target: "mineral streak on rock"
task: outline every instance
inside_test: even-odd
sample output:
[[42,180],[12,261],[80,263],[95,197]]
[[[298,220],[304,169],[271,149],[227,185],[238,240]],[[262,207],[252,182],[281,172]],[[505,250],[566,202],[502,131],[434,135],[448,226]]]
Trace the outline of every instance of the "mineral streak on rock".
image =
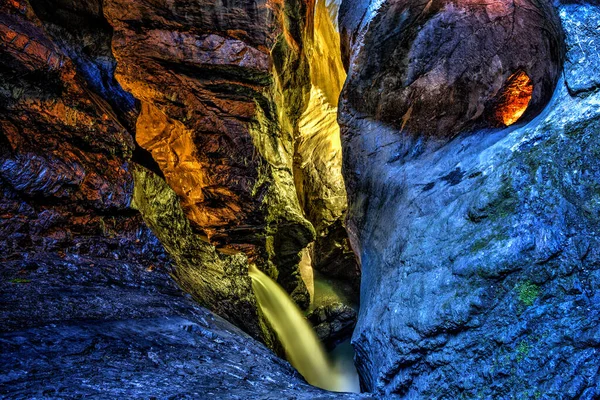
[[[599,30],[583,27],[582,20],[596,28],[600,10],[595,2],[578,1],[555,5],[549,1],[347,1],[343,3],[340,17],[348,76],[340,106],[345,181],[348,189],[350,236],[362,262],[361,305],[353,340],[363,387],[385,398],[543,398],[594,399],[600,396],[599,373],[600,276],[598,182],[600,178],[599,148],[600,94],[594,67],[600,59],[582,43],[598,44]],[[531,99],[521,118],[508,129],[497,128],[494,120],[502,88],[511,88],[510,76],[521,71],[529,77],[532,87]],[[565,51],[564,79],[560,79],[563,47]]]

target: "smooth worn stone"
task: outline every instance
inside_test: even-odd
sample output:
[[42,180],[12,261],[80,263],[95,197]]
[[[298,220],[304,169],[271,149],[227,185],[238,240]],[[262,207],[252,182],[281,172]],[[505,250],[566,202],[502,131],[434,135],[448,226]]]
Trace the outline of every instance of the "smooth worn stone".
[[0,312],[2,316],[0,330],[0,397],[5,399],[124,398],[158,398],[245,399],[254,398],[339,399],[368,398],[359,395],[328,392],[308,385],[295,370],[263,345],[226,321],[197,305],[176,286],[166,271],[160,268],[150,270],[137,263],[87,257],[40,255],[38,259],[18,260],[0,263]]
[[[519,119],[530,120],[538,114],[549,101],[561,72],[564,51],[563,34],[559,19],[551,1],[526,0],[483,2],[476,0],[437,0],[428,2],[399,0],[376,1],[346,0],[342,5],[340,16],[340,28],[342,32],[343,54],[349,75],[342,97],[346,105],[363,116],[372,116],[396,129],[420,137],[450,138],[464,131],[483,128],[508,126]],[[518,97],[518,91],[524,90],[526,85],[531,86],[517,116],[507,116],[506,97]],[[521,77],[521,82],[514,83],[516,77]]]
[[[597,78],[593,67],[578,69],[575,82],[572,62],[585,54],[587,63],[600,66],[600,57],[593,50],[596,30],[584,28],[583,21],[593,21],[600,13],[595,2],[578,1],[556,7],[550,2],[494,2],[477,5],[470,15],[471,3],[431,2],[409,8],[410,2],[371,2],[349,1],[340,18],[341,26],[357,26],[365,18],[361,29],[348,30],[349,77],[340,107],[344,156],[344,173],[349,195],[348,228],[353,248],[358,252],[362,267],[360,312],[352,340],[357,352],[357,364],[364,388],[385,398],[539,398],[594,399],[600,396],[598,333],[600,310],[596,294],[600,286],[598,242],[600,203],[597,189],[599,178],[600,91],[591,83]],[[490,7],[490,17],[501,7],[516,7],[515,31],[522,35],[501,55],[509,64],[521,60],[560,72],[551,54],[521,52],[560,26],[552,19],[535,22],[542,15],[559,15],[566,32],[565,79],[552,78],[557,85],[543,89],[548,96],[555,90],[545,109],[543,101],[530,121],[522,120],[509,129],[465,129],[465,125],[457,123],[454,137],[421,137],[407,119],[406,130],[373,107],[367,94],[365,104],[359,105],[357,88],[383,88],[382,99],[388,91],[377,79],[421,67],[420,58],[393,59],[396,63],[377,63],[382,57],[394,55],[399,32],[391,32],[386,21],[396,21],[401,29],[425,6],[437,14],[417,32],[444,32],[459,13],[467,19],[480,16],[478,7]],[[487,17],[481,19],[480,43],[498,44],[495,29],[501,29],[503,18],[487,30]],[[444,35],[431,47],[423,43],[402,54],[432,50],[432,58],[446,43]],[[435,129],[445,122],[446,110],[433,110],[429,116]],[[555,27],[541,34],[527,34],[519,29],[547,24]],[[454,96],[450,89],[437,93],[436,105]],[[399,117],[409,105],[409,99],[397,98]],[[571,86],[579,81],[586,87],[585,93],[574,93]],[[481,56],[486,44],[466,54]],[[478,98],[479,91],[463,93]],[[560,37],[542,39],[547,44]],[[467,69],[466,77],[477,76]],[[529,20],[529,11],[538,15]],[[453,56],[465,54],[464,48]]]
[[337,302],[320,306],[311,311],[307,316],[308,321],[313,325],[319,339],[329,348],[334,348],[340,342],[349,338],[356,324],[357,314],[355,310],[349,306],[342,303]]

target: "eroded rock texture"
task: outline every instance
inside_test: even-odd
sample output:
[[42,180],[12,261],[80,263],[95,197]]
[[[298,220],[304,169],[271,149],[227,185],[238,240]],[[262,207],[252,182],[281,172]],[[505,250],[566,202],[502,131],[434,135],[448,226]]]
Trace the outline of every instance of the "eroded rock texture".
[[219,252],[194,231],[182,208],[178,197],[165,181],[148,170],[138,166],[133,171],[135,183],[132,206],[141,212],[145,221],[156,235],[167,251],[172,256],[177,267],[173,270],[172,275],[180,286],[198,302],[275,349],[280,350],[273,334],[259,315],[248,272],[248,258],[242,253],[227,255]]
[[[3,261],[0,265],[0,354],[0,396],[4,399],[64,399],[93,397],[98,399],[133,398],[233,399],[272,398],[274,393],[279,397],[301,399],[365,398],[358,395],[331,393],[309,386],[288,363],[277,357],[266,347],[226,321],[202,308],[182,293],[163,268],[148,269],[134,262],[87,256],[68,255],[64,258],[52,253],[41,253],[27,260]],[[20,281],[8,280],[20,275]]]
[[[346,202],[340,171],[341,158],[339,138],[328,131],[325,139],[337,141],[331,154],[320,148],[302,156],[312,174],[310,191],[297,190],[294,177],[299,138],[299,125],[310,98],[309,48],[304,44],[313,33],[314,4],[300,1],[272,2],[267,1],[218,3],[210,1],[179,2],[38,0],[1,2],[0,119],[1,259],[16,260],[48,252],[64,256],[73,254],[127,261],[146,268],[164,267],[193,298],[272,347],[279,346],[258,312],[246,270],[252,262],[276,278],[300,306],[307,307],[310,299],[298,267],[301,251],[315,239],[315,227],[321,239],[316,242],[335,274],[357,280],[357,269],[341,222]],[[336,37],[329,13],[319,14],[329,36]],[[335,109],[328,108],[327,123],[335,127]],[[311,202],[300,204],[298,194],[311,192]],[[338,76],[334,90],[326,95],[332,101],[343,79]],[[326,59],[328,64],[338,59],[333,53]]]
[[[104,2],[104,14],[114,29],[112,44],[117,63],[116,79],[142,103],[136,126],[136,140],[156,160],[168,183],[176,192],[193,229],[223,253],[241,253],[276,279],[303,308],[309,305],[309,295],[299,269],[300,251],[316,238],[312,260],[315,268],[358,284],[359,272],[342,223],[346,205],[345,189],[341,175],[341,149],[336,118],[337,97],[344,76],[339,58],[339,38],[333,22],[338,5],[319,2],[286,1],[282,4],[261,1],[239,4],[216,5],[211,2],[122,2],[117,0]],[[223,290],[220,296],[234,303],[242,299]],[[220,285],[197,283],[210,292]],[[333,81],[327,80],[329,67],[333,67]],[[237,286],[247,287],[247,282],[238,281]],[[215,309],[222,307],[211,301],[210,306]]]
[[[164,74],[163,86],[174,85],[169,98],[140,96],[141,103],[122,88],[113,75],[117,64],[111,48],[126,61],[112,37],[113,29],[105,18],[110,6],[99,1],[0,0],[0,397],[12,399],[35,398],[267,398],[271,393],[290,398],[344,398],[308,386],[294,370],[259,342],[197,304],[174,283],[173,278],[198,301],[270,344],[269,329],[260,322],[247,275],[248,257],[262,252],[221,253],[185,219],[186,193],[176,194],[161,177],[164,160],[195,178],[196,166],[185,150],[213,160],[210,179],[226,180],[241,197],[251,194],[247,214],[257,218],[249,230],[263,232],[247,240],[248,247],[272,248],[271,264],[292,266],[285,277],[299,285],[291,260],[312,237],[312,227],[300,217],[291,180],[291,162],[279,172],[256,148],[277,147],[281,141],[274,130],[261,130],[263,126],[276,126],[277,119],[256,110],[272,113],[269,91],[268,48],[257,43],[268,39],[258,31],[272,26],[262,17],[273,12],[264,7],[248,8],[248,18],[239,15],[241,4],[222,22],[215,13],[208,19],[227,30],[227,41],[213,37],[204,42],[211,50],[204,53],[197,43],[188,44],[189,36],[152,29],[149,54],[136,47],[140,56],[181,62],[181,69],[143,70],[142,65],[128,67],[147,73],[149,87],[157,74]],[[214,83],[220,96],[207,106],[220,117],[209,116],[214,142],[206,140],[200,153],[191,130],[174,110],[180,107],[172,93],[193,97],[183,81],[196,70],[183,60],[197,58],[208,64],[207,57],[226,66],[209,78],[210,68],[202,70],[201,78]],[[151,135],[171,133],[175,155],[158,152],[157,163],[135,144],[134,137],[154,153]],[[198,52],[182,56],[171,44],[182,42]],[[205,11],[215,7],[207,2],[194,23],[208,24]],[[244,35],[234,21],[253,21],[249,35]],[[229,194],[217,186],[211,207],[219,208],[219,196]],[[245,226],[232,229],[232,243],[244,235]],[[249,68],[237,70],[226,63],[244,63],[251,60]],[[163,175],[178,190],[177,182],[166,168]],[[205,99],[201,84],[189,90],[199,90],[198,98]],[[157,17],[166,29],[178,30],[161,18]],[[273,210],[265,200],[271,196],[277,201]],[[232,134],[235,147],[223,135]],[[285,227],[285,235],[270,232]],[[184,111],[199,117],[191,106]],[[242,209],[235,218],[247,218]],[[152,20],[150,11],[141,20]],[[234,86],[229,79],[244,82]],[[202,102],[191,102],[202,110]],[[175,162],[168,157],[183,156]],[[255,146],[251,140],[264,141]]]
[[213,244],[227,252],[242,252],[268,272],[302,305],[308,305],[308,293],[298,271],[299,253],[314,237],[313,227],[303,216],[297,200],[292,173],[293,142],[291,131],[283,129],[277,106],[278,88],[274,80],[270,50],[284,37],[282,21],[284,11],[282,5],[263,1],[219,5],[211,1],[148,2],[111,0],[104,2],[104,14],[114,29],[112,48],[117,61],[116,79],[143,104],[137,123],[137,142],[151,152],[164,174],[167,182],[181,198],[184,210],[194,226]]
[[[0,18],[0,33],[2,39],[0,69],[0,202],[0,258],[7,259],[28,257],[29,253],[44,251],[77,254],[90,254],[117,259],[136,259],[147,265],[157,262],[168,263],[168,258],[139,215],[129,208],[133,187],[131,162],[134,149],[133,138],[112,110],[110,105],[79,72],[79,65],[69,58],[63,49],[54,43],[27,1],[8,1],[3,3]],[[125,106],[121,112],[128,112]]]
[[[364,388],[389,397],[426,398],[597,398],[600,394],[600,305],[599,201],[597,188],[600,177],[599,150],[600,94],[593,65],[598,65],[598,6],[584,1],[554,7],[549,1],[481,2],[370,2],[348,1],[342,11],[349,75],[340,107],[344,152],[344,172],[349,193],[349,227],[353,244],[362,261],[361,309],[353,338]],[[491,94],[515,68],[523,68],[533,81],[533,97],[522,123],[510,129],[476,129],[478,113],[483,118]],[[541,112],[561,71],[562,28],[565,33],[566,49],[564,73],[547,107]],[[506,34],[521,32],[509,41]],[[465,73],[455,76],[458,67]]]
[[561,27],[550,1],[536,1],[528,0],[481,2],[477,0],[392,1],[374,2],[351,0],[344,2],[344,13],[341,18],[343,35],[345,63],[350,66],[348,85],[344,96],[356,112],[371,116],[398,129],[417,134],[440,137],[450,137],[468,129],[508,125],[497,112],[510,85],[510,77],[520,73],[526,74],[533,87],[529,104],[522,119],[527,120],[539,113],[551,96],[559,76],[563,53]]
[[345,340],[351,336],[357,318],[356,311],[349,306],[339,302],[335,302],[327,305],[320,306],[311,311],[307,316],[308,321],[312,324],[317,335],[327,348],[332,349],[341,341]]

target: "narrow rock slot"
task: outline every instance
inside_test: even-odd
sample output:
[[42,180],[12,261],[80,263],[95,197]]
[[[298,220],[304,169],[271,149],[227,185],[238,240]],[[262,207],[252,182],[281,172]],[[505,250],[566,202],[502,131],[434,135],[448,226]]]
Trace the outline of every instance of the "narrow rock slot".
[[[150,23],[144,30],[110,7],[105,12],[116,30],[113,47],[118,63],[116,74],[118,81],[142,103],[136,126],[136,142],[151,154],[163,173],[166,183],[179,199],[181,211],[169,210],[174,195],[147,171],[136,170],[135,205],[176,261],[174,276],[178,283],[197,300],[268,344],[281,355],[287,355],[302,373],[302,363],[298,363],[298,352],[307,351],[281,332],[295,332],[295,326],[281,330],[283,314],[267,311],[265,290],[251,292],[245,271],[255,268],[275,280],[292,298],[274,297],[309,311],[308,317],[330,349],[349,338],[356,318],[359,271],[343,225],[347,201],[341,169],[341,145],[337,114],[337,102],[345,76],[341,60],[337,22],[338,2],[321,0],[311,3],[290,0],[264,10],[266,36],[244,41],[225,32],[195,33],[179,28],[170,36],[160,35]],[[321,292],[322,284],[314,281],[315,276],[330,282],[334,296]],[[139,71],[152,71],[163,70],[163,75],[150,78]],[[169,229],[166,222],[170,215],[178,229]],[[344,304],[343,298],[353,298],[353,305]],[[150,43],[159,46],[148,53]],[[304,337],[294,336],[300,344]],[[314,375],[305,377],[314,383]],[[309,331],[300,328],[301,335]]]

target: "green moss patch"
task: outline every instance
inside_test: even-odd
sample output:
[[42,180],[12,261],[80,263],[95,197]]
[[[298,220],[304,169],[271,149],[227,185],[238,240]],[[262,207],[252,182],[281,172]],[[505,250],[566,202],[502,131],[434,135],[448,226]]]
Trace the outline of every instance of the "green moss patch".
[[516,357],[517,362],[521,362],[529,353],[530,349],[529,345],[524,341],[523,341],[521,342],[520,342],[516,349],[517,356]]
[[31,279],[15,278],[16,279],[12,279],[8,282],[10,282],[14,284],[19,284],[30,283],[31,281]]
[[528,281],[524,281],[526,282],[519,283],[515,288],[518,294],[520,300],[524,305],[529,306],[533,305],[534,301],[539,295],[540,290],[538,286]]

